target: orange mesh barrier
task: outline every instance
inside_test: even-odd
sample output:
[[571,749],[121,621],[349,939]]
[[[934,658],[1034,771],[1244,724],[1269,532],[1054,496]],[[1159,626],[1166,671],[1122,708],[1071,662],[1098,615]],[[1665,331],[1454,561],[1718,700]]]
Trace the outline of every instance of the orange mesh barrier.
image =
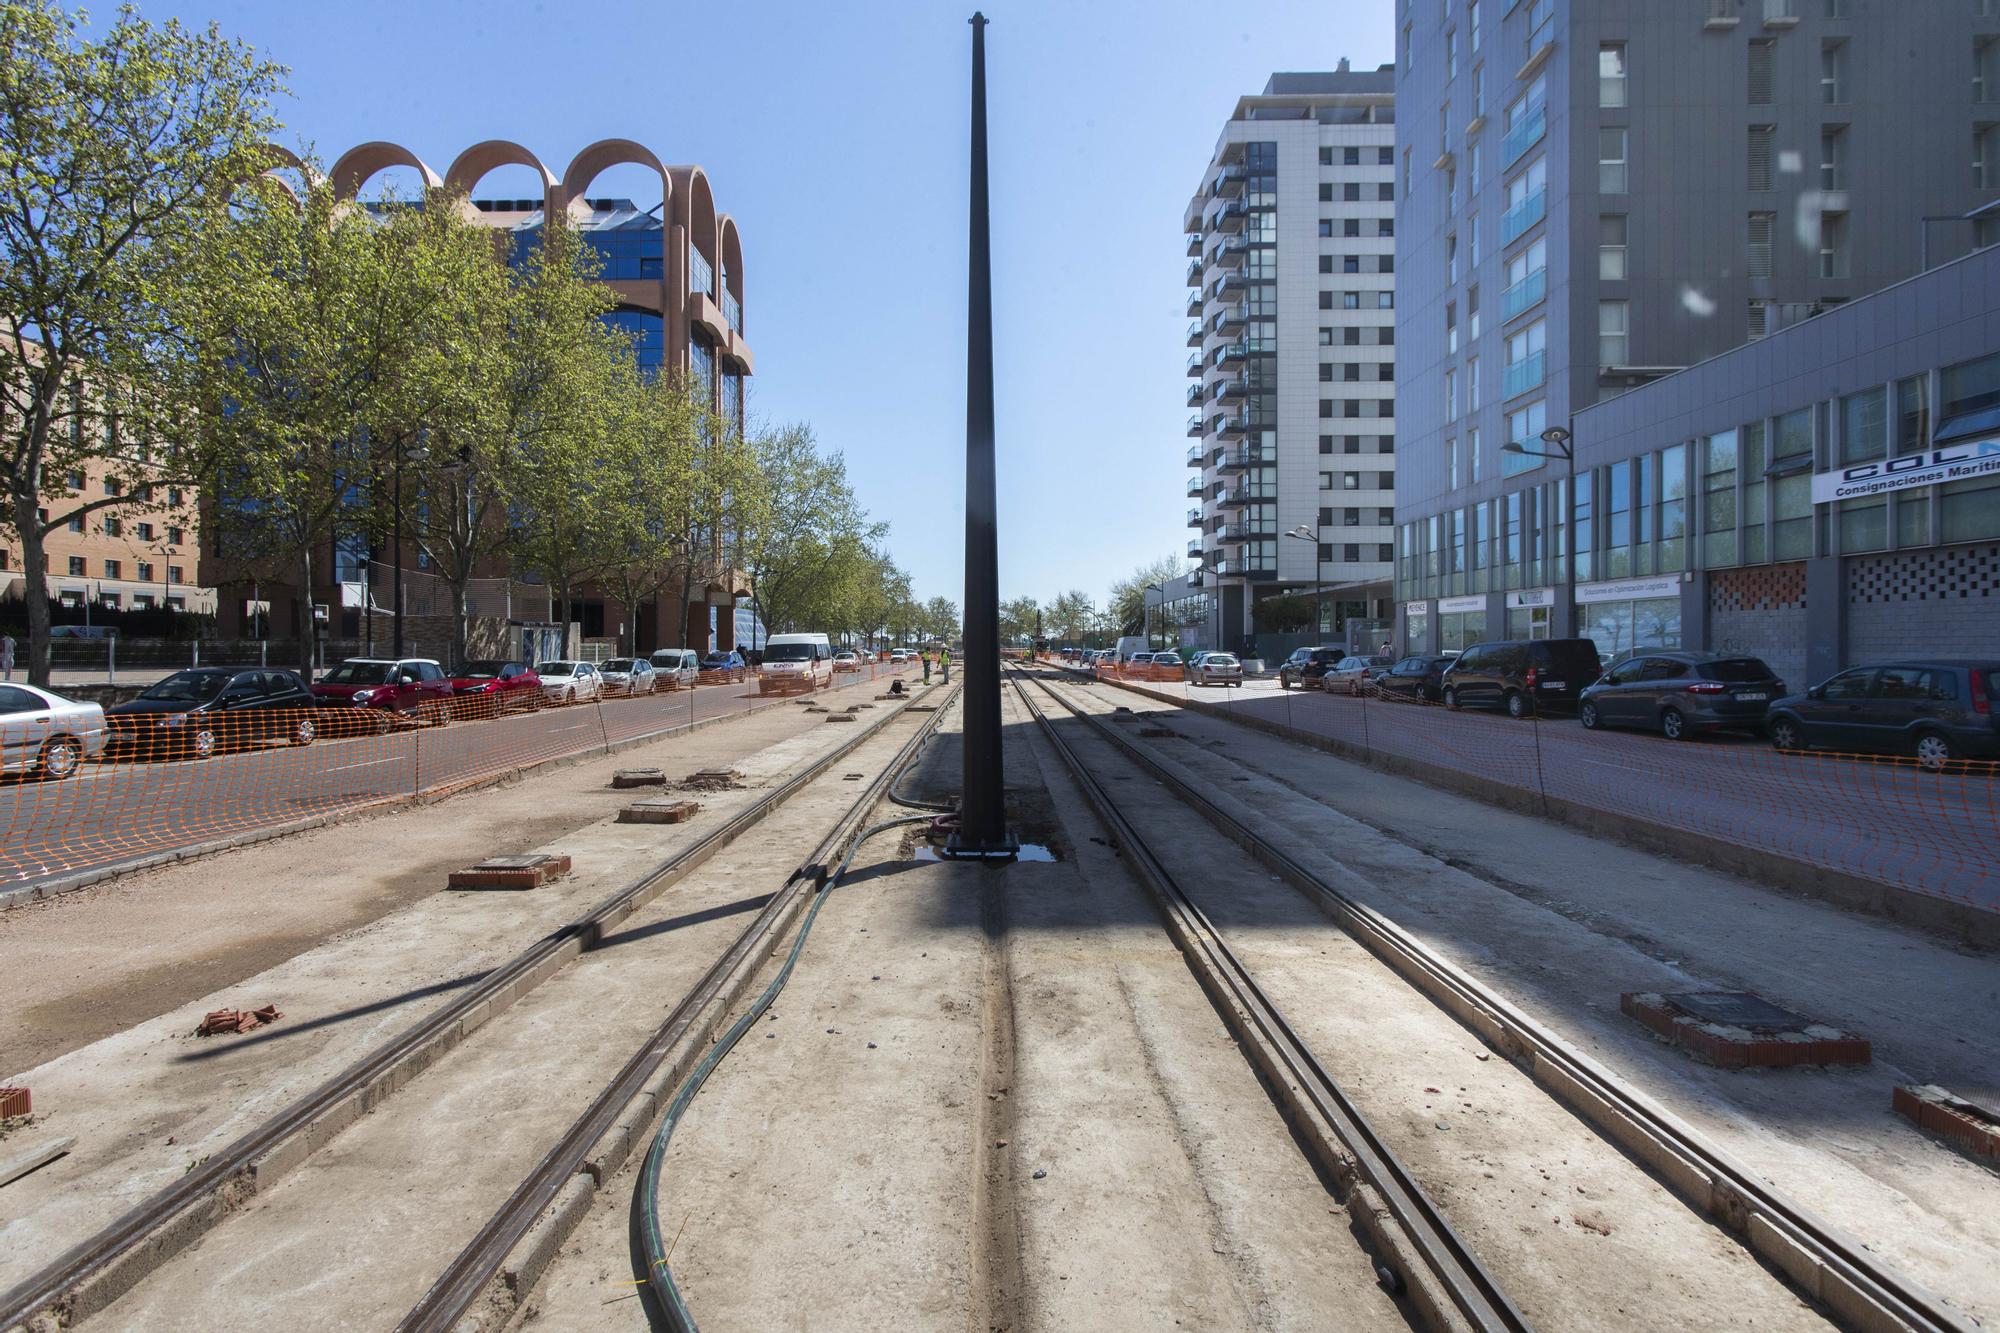
[[[0,780],[0,887],[29,884],[269,831],[321,816],[452,791],[549,760],[598,752],[614,744],[686,729],[694,722],[783,705],[801,694],[760,697],[755,671],[739,682],[705,679],[699,687],[500,713],[487,698],[460,698],[448,718],[410,719],[356,707],[184,715],[177,725],[161,726],[152,719],[117,738],[67,780],[42,780],[12,772]],[[905,674],[909,668],[865,661],[858,671],[835,673],[832,694]]]
[[1524,794],[1622,816],[1990,911],[2000,911],[2000,764],[1959,760],[1936,772],[1898,755],[1776,751],[1761,735],[1728,730],[1677,742],[1640,730],[1586,729],[1567,711],[1513,720],[1500,713],[1363,693],[1351,697],[1314,688],[1273,693],[1268,681],[1237,687],[1190,685],[1183,673],[1136,670],[1091,673],[1178,702],[1191,699],[1270,727],[1326,738],[1362,757],[1380,755],[1484,779]]

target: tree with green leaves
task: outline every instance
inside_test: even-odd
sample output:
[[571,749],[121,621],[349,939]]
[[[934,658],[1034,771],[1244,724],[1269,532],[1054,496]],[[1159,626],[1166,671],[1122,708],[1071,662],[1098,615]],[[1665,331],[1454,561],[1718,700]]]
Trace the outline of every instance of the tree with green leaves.
[[1184,572],[1186,561],[1170,554],[1143,566],[1113,585],[1110,596],[1110,612],[1119,634],[1135,634],[1144,632],[1145,619],[1145,593],[1148,585],[1164,586]]
[[950,599],[940,596],[925,601],[923,612],[923,623],[926,636],[932,639],[947,642],[960,637],[960,619],[957,604]]
[[1030,640],[1035,636],[1041,623],[1041,611],[1036,599],[1028,596],[1001,602],[998,612],[1000,637],[1003,643],[1018,645]]
[[702,407],[672,378],[653,378],[635,383],[630,390],[629,425],[614,436],[611,450],[599,464],[606,483],[602,488],[612,533],[613,555],[606,581],[628,613],[626,632],[631,653],[639,654],[637,609],[692,568],[686,541],[670,516],[686,513],[700,477],[694,466],[706,420]]
[[847,479],[844,459],[839,453],[821,454],[809,426],[792,425],[760,434],[752,443],[763,486],[754,506],[747,507],[733,548],[748,576],[760,615],[772,629],[806,627],[828,612],[833,585],[829,578],[842,562],[881,541],[887,526],[869,522]]
[[1079,643],[1090,631],[1094,614],[1094,605],[1089,595],[1079,589],[1060,593],[1049,606],[1047,616],[1049,633],[1054,637],[1067,643]]
[[[8,494],[2,522],[22,541],[31,682],[47,686],[49,624],[43,539],[70,521],[146,499],[144,488],[179,475],[185,461],[175,448],[189,406],[169,392],[182,378],[164,369],[186,347],[180,296],[212,280],[200,269],[212,200],[266,165],[263,146],[274,124],[269,108],[285,72],[210,28],[149,23],[128,6],[100,33],[50,0],[8,0],[0,6],[0,406],[0,458]],[[83,496],[69,479],[90,464],[125,482],[117,495]]]

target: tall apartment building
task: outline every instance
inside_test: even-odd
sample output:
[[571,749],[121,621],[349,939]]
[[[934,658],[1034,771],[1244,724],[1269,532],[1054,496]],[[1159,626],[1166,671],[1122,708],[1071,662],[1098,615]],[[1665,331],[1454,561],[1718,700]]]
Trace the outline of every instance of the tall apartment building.
[[[1482,638],[1588,632],[1608,651],[1648,642],[1706,645],[1699,527],[1725,518],[1693,512],[1704,483],[1698,448],[1627,454],[1586,430],[1577,413],[1635,387],[1792,327],[1997,238],[1973,213],[2000,187],[2000,13],[1991,0],[1397,0],[1396,98],[1405,111],[1398,144],[1398,338],[1403,380],[1397,586],[1403,641],[1412,650],[1452,650]],[[1758,474],[1732,495],[1748,531],[1791,534],[1782,542],[1734,547],[1733,565],[1825,555],[1805,477],[1843,447],[1831,399],[1818,405],[1811,434],[1759,453]],[[1578,487],[1571,497],[1564,449],[1573,447]],[[1740,422],[1758,440],[1780,424]]]
[[1322,631],[1334,636],[1386,614],[1389,591],[1396,475],[1395,176],[1392,71],[1353,72],[1344,59],[1335,73],[1274,74],[1261,94],[1239,99],[1187,211],[1189,426],[1190,559],[1202,562],[1190,583],[1213,589],[1216,644],[1237,649],[1260,630],[1256,602],[1278,593],[1320,595]]

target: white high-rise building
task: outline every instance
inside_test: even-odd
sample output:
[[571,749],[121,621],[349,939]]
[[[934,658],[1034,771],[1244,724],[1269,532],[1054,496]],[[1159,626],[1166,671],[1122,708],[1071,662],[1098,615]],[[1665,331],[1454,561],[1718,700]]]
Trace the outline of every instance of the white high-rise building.
[[1392,67],[1353,73],[1344,59],[1335,73],[1274,74],[1261,94],[1239,99],[1187,211],[1189,434],[1190,557],[1204,564],[1191,581],[1212,591],[1217,646],[1236,650],[1263,631],[1266,655],[1283,646],[1272,619],[1256,616],[1257,602],[1286,593],[1320,601],[1318,638],[1336,642],[1376,636],[1389,608],[1395,497],[1395,255],[1396,170]]

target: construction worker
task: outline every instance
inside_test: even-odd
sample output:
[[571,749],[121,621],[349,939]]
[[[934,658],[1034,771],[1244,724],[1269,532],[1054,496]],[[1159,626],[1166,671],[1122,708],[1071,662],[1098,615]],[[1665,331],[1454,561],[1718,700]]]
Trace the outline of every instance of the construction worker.
[[932,663],[932,652],[929,646],[920,648],[920,656],[922,664],[922,675],[923,683],[929,684],[931,679]]
[[950,680],[951,656],[948,645],[940,648],[940,662],[942,670],[942,683],[948,684]]

